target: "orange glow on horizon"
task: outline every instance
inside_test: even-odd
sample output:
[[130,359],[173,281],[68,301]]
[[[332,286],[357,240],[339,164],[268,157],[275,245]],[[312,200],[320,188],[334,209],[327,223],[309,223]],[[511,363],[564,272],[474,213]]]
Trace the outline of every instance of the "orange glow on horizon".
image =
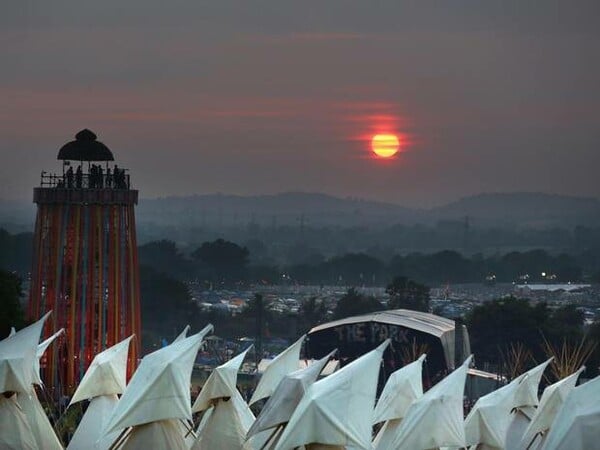
[[377,134],[372,137],[371,143],[372,151],[378,156],[382,158],[389,158],[393,156],[398,152],[400,145],[397,135],[393,134]]

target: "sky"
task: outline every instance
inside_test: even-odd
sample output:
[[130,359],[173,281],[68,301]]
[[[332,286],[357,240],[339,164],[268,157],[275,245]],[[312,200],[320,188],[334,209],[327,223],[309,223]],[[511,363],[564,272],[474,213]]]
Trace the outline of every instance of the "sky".
[[[29,200],[42,170],[60,171],[57,150],[79,130],[88,127],[113,151],[119,165],[129,168],[142,197],[216,193],[248,195],[294,191],[317,192],[390,202],[416,207],[429,207],[478,193],[529,191],[599,197],[600,137],[600,1],[458,0],[454,1],[274,0],[169,0],[38,1],[22,0],[3,4],[0,19],[0,157],[0,199]],[[384,131],[399,135],[401,151],[391,160],[375,159],[370,150],[370,137]]]

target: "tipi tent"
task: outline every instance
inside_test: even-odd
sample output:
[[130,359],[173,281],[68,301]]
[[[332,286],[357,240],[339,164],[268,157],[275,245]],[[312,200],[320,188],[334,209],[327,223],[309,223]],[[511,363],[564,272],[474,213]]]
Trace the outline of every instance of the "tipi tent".
[[[169,433],[173,430],[180,430],[176,425],[162,424],[145,427],[138,426],[155,422],[176,419],[191,422],[192,416],[190,401],[190,380],[194,362],[204,336],[213,329],[211,324],[199,333],[171,344],[144,357],[139,367],[135,373],[115,409],[104,432],[108,434],[114,431],[135,427],[121,445],[123,449],[132,448],[132,444],[139,445],[141,441],[146,442],[146,448],[160,448],[152,439],[159,433]],[[181,433],[172,433],[170,448],[186,448]]]
[[371,428],[379,370],[383,353],[390,341],[389,339],[374,350],[366,354],[329,376],[312,384],[308,389],[285,427],[275,448],[279,450],[286,450],[304,445],[315,444],[367,448],[371,447]]
[[465,447],[465,435],[463,421],[463,397],[467,371],[473,356],[470,356],[462,365],[428,391],[410,406],[391,444],[390,448],[398,450],[420,450],[441,447]]
[[193,450],[238,450],[242,449],[247,431],[254,420],[254,416],[241,396],[236,385],[238,372],[250,347],[224,364],[214,369],[204,385],[192,408],[193,412],[205,411],[212,407],[210,414],[207,418],[200,433],[192,447]]
[[391,375],[386,383],[378,401],[374,412],[373,423],[384,422],[373,442],[374,447],[380,449],[388,448],[411,404],[423,395],[422,378],[422,366],[425,359],[426,355],[421,355],[417,360],[407,365],[396,371]]
[[105,436],[102,433],[118,402],[117,395],[123,393],[126,387],[127,360],[129,351],[129,346],[133,336],[130,337],[96,355],[86,372],[71,400],[70,405],[88,399],[92,399],[68,446],[68,450],[83,450],[93,448],[100,450],[108,449],[118,435],[117,431]]
[[600,376],[599,376],[573,389],[559,410],[554,420],[542,449],[547,450],[588,450],[600,448],[600,403]]
[[304,335],[276,357],[269,365],[263,374],[249,402],[250,406],[251,405],[261,399],[270,396],[274,391],[281,380],[285,375],[294,372],[298,369],[298,362],[302,345],[307,335]]
[[301,400],[309,386],[315,382],[326,365],[336,350],[334,350],[323,358],[315,362],[306,368],[291,373],[285,376],[274,391],[247,433],[248,438],[260,432],[283,425],[289,421],[295,409]]
[[534,450],[540,446],[545,434],[550,428],[560,408],[568,396],[575,387],[578,378],[585,368],[583,365],[579,370],[567,377],[547,387],[544,391],[535,414],[524,433],[519,448]]

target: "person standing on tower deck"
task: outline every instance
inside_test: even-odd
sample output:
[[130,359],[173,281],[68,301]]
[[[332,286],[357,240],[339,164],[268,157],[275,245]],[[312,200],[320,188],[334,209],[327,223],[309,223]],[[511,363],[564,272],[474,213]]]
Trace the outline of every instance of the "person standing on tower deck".
[[67,188],[71,189],[72,187],[73,189],[73,170],[70,166],[66,173],[66,180]]
[[[77,168],[75,176],[75,185],[79,190],[82,186],[82,182],[83,176],[81,166],[80,164]],[[69,183],[67,183],[68,187],[70,188],[74,187],[72,185],[72,182],[70,186],[69,187]],[[69,170],[72,175],[72,169],[70,166]]]
[[112,179],[111,170],[108,166],[106,172],[106,186],[107,188],[111,188],[112,186]]

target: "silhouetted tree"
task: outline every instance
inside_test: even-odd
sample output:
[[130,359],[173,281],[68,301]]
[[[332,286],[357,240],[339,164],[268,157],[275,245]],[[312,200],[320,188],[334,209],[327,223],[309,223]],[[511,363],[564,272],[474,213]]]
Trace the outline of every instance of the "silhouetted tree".
[[378,300],[373,297],[361,295],[355,288],[350,288],[347,292],[338,302],[334,311],[334,318],[338,319],[383,310],[383,305]]
[[304,300],[300,306],[298,314],[301,330],[304,332],[321,323],[326,321],[327,317],[327,307],[323,301],[314,296],[313,296],[308,299]]
[[20,298],[22,294],[20,278],[15,274],[0,269],[0,339],[5,338],[9,333],[12,326],[19,328],[23,326],[24,317],[20,302]]
[[204,263],[207,267],[211,269],[217,281],[228,281],[230,280],[237,281],[243,278],[245,274],[245,270],[248,263],[249,252],[246,247],[241,247],[235,243],[221,239],[218,239],[212,242],[205,242],[197,249],[192,254],[193,257]]
[[386,292],[391,296],[388,305],[389,309],[407,309],[419,311],[429,312],[430,291],[428,287],[422,284],[418,283],[403,276],[396,276],[386,288]]
[[149,266],[160,272],[165,273],[178,279],[185,279],[189,278],[192,272],[192,266],[191,261],[186,258],[179,250],[174,242],[169,240],[161,240],[147,243],[138,248],[140,264]]

